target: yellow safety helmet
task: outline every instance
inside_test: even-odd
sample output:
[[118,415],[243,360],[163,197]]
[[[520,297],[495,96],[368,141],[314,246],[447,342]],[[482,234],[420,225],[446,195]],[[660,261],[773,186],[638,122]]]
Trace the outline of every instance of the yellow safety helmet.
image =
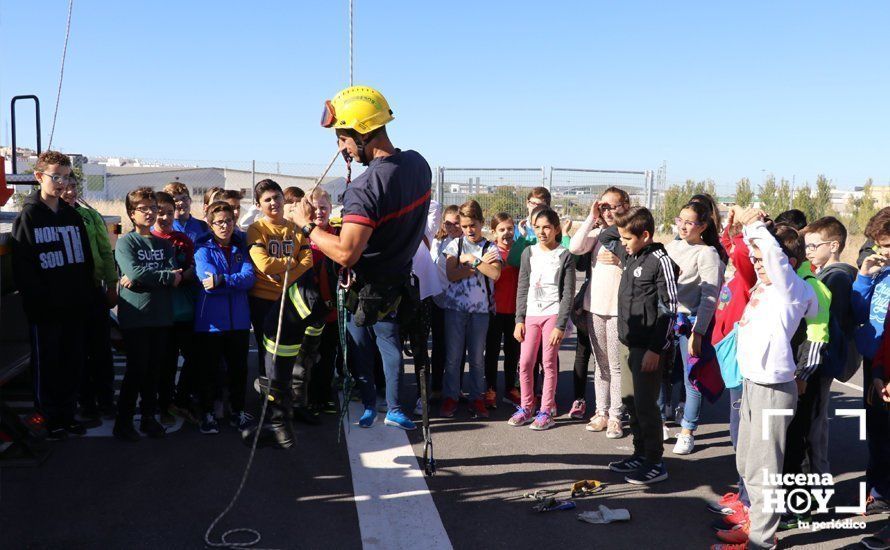
[[322,127],[340,129],[352,129],[363,135],[383,126],[394,119],[392,112],[387,101],[380,92],[370,87],[362,86],[352,86],[341,91],[331,100],[326,101],[321,122]]

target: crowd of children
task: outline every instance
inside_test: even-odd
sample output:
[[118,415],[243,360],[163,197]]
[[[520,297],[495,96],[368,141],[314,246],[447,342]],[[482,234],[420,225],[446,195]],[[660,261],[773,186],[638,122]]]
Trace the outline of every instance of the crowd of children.
[[[571,419],[587,419],[587,363],[593,354],[595,404],[586,429],[621,439],[626,418],[632,438],[632,455],[608,465],[632,484],[651,484],[669,478],[662,451],[669,434],[663,421],[674,413],[682,426],[672,453],[692,454],[703,400],[713,401],[728,389],[730,428],[739,478],[738,488],[708,507],[719,515],[718,548],[770,548],[778,530],[795,527],[808,516],[764,511],[765,472],[828,473],[828,417],[831,380],[849,380],[862,360],[869,457],[867,513],[887,513],[890,490],[890,337],[885,337],[890,288],[890,208],[882,209],[865,230],[872,243],[857,269],[839,261],[848,236],[842,223],[831,216],[809,222],[796,210],[771,218],[760,210],[732,207],[724,224],[712,197],[694,196],[675,219],[677,238],[665,246],[655,241],[655,221],[649,209],[631,205],[627,192],[612,186],[601,195],[570,239],[546,188],[535,188],[527,196],[528,216],[517,223],[509,213],[496,213],[488,220],[476,200],[443,208],[431,204],[429,228],[413,262],[424,300],[424,323],[432,330],[431,382],[440,417],[453,418],[463,399],[472,418],[486,418],[498,404],[498,364],[504,367],[503,401],[517,407],[508,424],[544,431],[554,425],[560,345],[574,321],[580,339]],[[269,371],[264,355],[273,336],[263,327],[285,288],[312,269],[323,300],[330,302],[338,267],[297,229],[287,213],[303,192],[265,179],[254,188],[255,204],[239,223],[241,195],[234,191],[213,188],[204,195],[204,220],[192,216],[189,188],[175,181],[160,191],[139,187],[126,195],[126,212],[132,227],[111,250],[101,216],[79,203],[68,157],[45,151],[34,170],[41,188],[28,197],[14,227],[15,273],[30,324],[35,400],[53,437],[84,433],[85,426],[74,418],[79,403],[81,418],[115,417],[114,435],[125,441],[162,436],[178,415],[199,425],[201,433],[219,433],[219,417],[244,430],[252,423],[245,408],[250,330],[254,330],[260,374]],[[314,424],[320,411],[337,412],[332,386],[336,371],[342,373],[336,310],[324,318],[318,359],[299,381],[306,398],[294,403],[296,417]],[[113,400],[108,311],[115,306],[127,356],[127,366],[116,408]],[[318,189],[308,197],[315,207],[315,225],[333,234],[330,196]],[[682,407],[672,408],[672,385],[682,379]],[[789,409],[793,416],[765,415],[765,409]],[[586,271],[585,282],[576,289],[576,270]],[[138,432],[134,424],[138,399],[141,416]],[[411,421],[388,424],[412,430]]]

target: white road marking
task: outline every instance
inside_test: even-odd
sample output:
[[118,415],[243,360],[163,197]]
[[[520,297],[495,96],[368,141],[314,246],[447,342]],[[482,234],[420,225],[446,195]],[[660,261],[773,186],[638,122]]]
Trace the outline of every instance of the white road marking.
[[842,382],[838,380],[834,379],[834,382],[838,383],[847,387],[854,389],[858,391],[863,391],[863,388],[855,384],[850,383],[846,382]]
[[[444,527],[406,434],[400,429],[383,425],[381,414],[373,427],[366,429],[344,423],[356,505],[363,547],[367,549],[415,549],[421,539],[425,549],[449,550],[453,548]],[[355,421],[364,411],[360,403],[349,402],[351,418]],[[417,539],[422,532],[423,538]]]

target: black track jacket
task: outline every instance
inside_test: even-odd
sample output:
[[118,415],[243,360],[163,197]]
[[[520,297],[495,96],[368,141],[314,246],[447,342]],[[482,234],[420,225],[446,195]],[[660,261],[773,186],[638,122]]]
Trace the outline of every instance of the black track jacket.
[[628,255],[620,240],[616,225],[600,232],[599,239],[603,246],[621,258],[624,269],[620,283],[618,301],[618,339],[628,347],[643,348],[659,354],[670,347],[677,308],[677,288],[676,284],[679,268],[669,257],[663,245],[659,243],[649,244],[632,256]]

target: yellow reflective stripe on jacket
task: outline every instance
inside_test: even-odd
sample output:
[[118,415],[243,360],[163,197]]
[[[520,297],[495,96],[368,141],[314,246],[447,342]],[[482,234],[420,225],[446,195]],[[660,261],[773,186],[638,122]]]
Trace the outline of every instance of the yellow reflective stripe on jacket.
[[305,330],[305,335],[310,336],[319,336],[322,334],[324,326],[320,327],[308,326]]
[[[299,352],[301,347],[299,344],[293,345],[285,345],[279,343],[277,355],[283,357],[295,357]],[[264,346],[267,352],[271,354],[275,354],[275,341],[264,336],[263,341]]]
[[293,284],[288,290],[288,296],[302,319],[307,318],[310,314],[310,309],[303,299],[296,284]]

